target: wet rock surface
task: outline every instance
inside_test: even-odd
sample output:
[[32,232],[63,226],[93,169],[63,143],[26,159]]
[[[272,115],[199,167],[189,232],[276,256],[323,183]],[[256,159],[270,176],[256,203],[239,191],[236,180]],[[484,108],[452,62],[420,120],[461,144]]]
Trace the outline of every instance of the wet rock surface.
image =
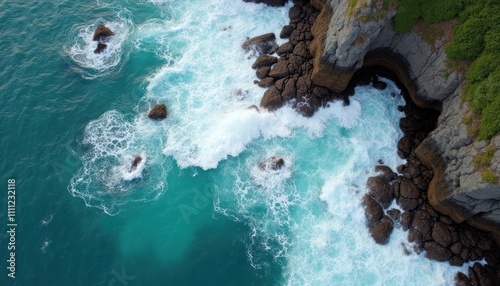
[[[276,48],[276,54],[279,58],[261,54],[256,60],[252,67],[257,70],[256,75],[261,80],[256,82],[260,87],[267,88],[260,102],[260,106],[268,110],[272,111],[290,102],[297,112],[305,116],[312,116],[317,109],[332,100],[339,99],[345,100],[347,95],[336,94],[324,87],[315,85],[311,79],[313,64],[313,58],[308,47],[313,39],[311,32],[312,25],[320,12],[306,1],[294,1],[294,5],[289,12],[290,23],[284,26],[279,37],[289,41]],[[263,52],[259,54],[272,53],[272,46],[275,41],[274,34],[268,34],[248,40],[242,47],[247,50],[256,49]],[[262,67],[270,67],[270,70],[262,69]],[[260,47],[267,44],[265,48]]]
[[[473,267],[469,267],[468,273],[459,273],[455,281],[456,285],[500,285],[500,249],[490,234],[476,229],[465,223],[456,223],[449,217],[438,212],[428,203],[427,190],[434,174],[415,156],[415,149],[435,126],[438,114],[434,111],[418,108],[409,100],[406,106],[398,108],[406,116],[400,120],[400,127],[404,134],[398,145],[398,155],[407,160],[406,164],[398,167],[398,173],[395,178],[392,170],[385,166],[376,166],[377,176],[369,178],[367,182],[368,190],[367,196],[371,196],[375,199],[394,196],[397,203],[404,212],[399,214],[394,210],[380,211],[373,207],[373,203],[364,198],[363,203],[370,233],[376,242],[384,245],[391,236],[387,234],[392,228],[379,226],[384,235],[378,229],[374,236],[373,226],[375,218],[379,219],[383,215],[388,218],[394,223],[394,227],[401,227],[408,232],[408,240],[416,245],[413,251],[419,253],[424,251],[427,258],[450,263],[452,265],[461,266],[465,263],[485,259],[488,264],[484,266],[476,262]],[[386,190],[386,194],[379,194],[381,190]],[[401,145],[405,146],[404,152],[401,152]]]
[[[416,246],[412,250],[410,246],[403,246],[405,253],[418,252],[425,252],[426,257],[440,261],[446,261],[452,265],[461,265],[473,261],[485,260],[488,264],[483,266],[477,262],[467,273],[459,273],[455,281],[457,285],[500,285],[500,249],[490,234],[476,229],[465,223],[455,223],[451,218],[436,211],[429,203],[427,191],[434,174],[415,156],[415,150],[431,131],[435,129],[439,113],[434,110],[418,108],[410,99],[411,94],[403,86],[402,93],[408,103],[404,106],[399,106],[398,110],[406,115],[400,120],[400,127],[404,134],[398,143],[398,155],[408,161],[397,168],[397,173],[385,166],[377,166],[376,176],[369,178],[367,184],[369,191],[363,198],[367,226],[371,235],[378,244],[386,244],[394,227],[399,227],[408,232],[408,240]],[[289,12],[290,23],[283,28],[279,36],[289,41],[275,49],[278,60],[273,64],[257,72],[257,77],[265,82],[259,84],[265,87],[269,86],[261,100],[260,106],[271,111],[289,103],[296,111],[306,116],[312,116],[318,107],[327,105],[330,100],[342,100],[348,104],[348,96],[353,94],[355,85],[371,85],[375,88],[382,90],[386,88],[385,82],[379,80],[379,76],[388,77],[383,73],[379,73],[377,69],[363,68],[360,73],[356,72],[342,94],[333,92],[312,82],[313,58],[310,51],[313,38],[311,27],[320,13],[307,1],[294,1],[294,5]],[[401,210],[387,209],[395,199]]]
[[152,108],[148,114],[148,116],[150,119],[157,120],[161,120],[166,118],[167,116],[167,108],[165,104],[157,104]]

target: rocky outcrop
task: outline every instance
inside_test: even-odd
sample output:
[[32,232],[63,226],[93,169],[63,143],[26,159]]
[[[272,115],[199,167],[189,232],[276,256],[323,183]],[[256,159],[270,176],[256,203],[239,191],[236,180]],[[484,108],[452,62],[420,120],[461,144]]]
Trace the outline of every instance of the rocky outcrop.
[[[428,190],[429,203],[440,212],[451,217],[457,223],[465,222],[494,234],[500,243],[500,188],[498,184],[490,184],[481,180],[481,174],[474,165],[473,159],[476,154],[484,152],[487,145],[500,149],[500,140],[499,136],[488,142],[476,142],[468,135],[467,128],[462,122],[464,107],[460,100],[460,85],[463,80],[463,76],[446,68],[446,56],[443,48],[447,40],[442,38],[428,44],[419,36],[418,27],[408,34],[398,34],[393,31],[391,18],[395,15],[395,8],[388,5],[389,1],[358,1],[352,7],[352,1],[338,0],[315,0],[310,3],[321,10],[312,28],[313,40],[310,47],[310,53],[314,56],[313,63],[312,81],[337,93],[345,90],[356,71],[363,67],[381,66],[393,71],[408,90],[408,94],[414,103],[421,107],[428,107],[441,111],[436,130],[431,133],[427,139],[409,129],[398,143],[398,154],[404,158],[408,158],[412,152],[412,146],[418,146],[415,154],[424,164],[432,169],[434,176]],[[415,197],[417,188],[406,181],[405,190],[397,200],[404,208],[413,209],[419,204]],[[491,164],[493,171],[500,175],[500,152],[496,152]],[[407,122],[402,122],[402,129],[408,128]]]
[[99,54],[103,52],[107,47],[107,44],[103,43],[106,42],[109,38],[115,34],[109,28],[102,24],[100,24],[96,29],[94,32],[93,37],[93,41],[98,41],[98,43],[95,50],[94,51],[95,54]]
[[[429,201],[439,211],[450,216],[457,222],[466,221],[472,225],[491,232],[500,243],[500,187],[496,184],[492,184],[482,180],[480,170],[474,165],[474,158],[479,154],[484,153],[488,145],[496,149],[500,149],[500,135],[495,136],[490,142],[486,141],[475,142],[467,130],[467,126],[461,122],[467,109],[461,101],[458,91],[443,102],[443,111],[440,115],[437,128],[430,134],[416,150],[417,156],[427,165],[432,168],[435,174],[428,191]],[[498,174],[500,170],[499,166],[500,152],[497,151],[492,160],[493,169]]]
[[142,157],[138,155],[136,156],[135,156],[133,161],[132,162],[131,166],[129,170],[129,172],[132,172],[136,170],[138,166],[142,161]]
[[[260,87],[269,88],[264,94],[259,106],[271,111],[275,110],[290,101],[294,102],[293,107],[304,116],[312,116],[318,107],[333,99],[344,99],[343,95],[336,94],[324,87],[314,84],[311,78],[312,74],[313,58],[308,48],[313,39],[310,29],[319,13],[315,8],[305,1],[294,1],[294,5],[289,12],[290,23],[284,27],[280,34],[280,38],[288,38],[289,41],[277,48],[276,52],[279,58],[262,54],[257,58],[252,67],[257,69],[256,76],[261,80],[256,82]],[[264,43],[269,49],[275,39],[274,34],[268,34],[248,40],[241,46],[247,50],[263,45],[258,43]],[[263,51],[262,47],[256,49]]]
[[166,104],[157,104],[152,108],[148,114],[148,117],[154,120],[161,120],[166,118],[167,116],[167,107],[164,105]]
[[114,31],[113,33],[109,28],[102,24],[100,24],[96,29],[93,35],[93,41],[105,41],[107,37],[108,38],[114,35]]
[[285,166],[285,162],[283,158],[281,158],[273,156],[273,157],[259,163],[259,168],[262,170],[271,170],[275,171],[279,170],[283,167]]

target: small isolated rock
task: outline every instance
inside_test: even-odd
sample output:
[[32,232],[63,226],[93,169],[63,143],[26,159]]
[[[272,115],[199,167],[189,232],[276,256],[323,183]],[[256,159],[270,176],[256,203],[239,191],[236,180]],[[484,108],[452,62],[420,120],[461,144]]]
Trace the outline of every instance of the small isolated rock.
[[100,24],[96,29],[93,36],[93,41],[102,41],[109,37],[113,36],[115,34],[110,29],[102,24]]
[[269,33],[267,34],[261,35],[247,40],[242,44],[242,48],[247,51],[255,50],[258,54],[270,54],[273,52],[276,45],[276,37],[274,33]]
[[133,162],[132,160],[132,164],[129,170],[129,172],[132,172],[137,169],[138,166],[142,160],[142,157],[138,156],[135,156]]
[[148,114],[148,117],[155,120],[161,120],[166,118],[167,116],[167,107],[163,104],[157,104],[152,108]]
[[95,54],[99,54],[103,52],[107,47],[108,46],[104,43],[99,42],[95,50],[94,51]]
[[388,243],[389,239],[394,227],[393,221],[387,216],[384,216],[381,221],[370,229],[370,233],[375,242],[379,244],[384,245]]
[[281,158],[273,156],[265,161],[259,163],[259,168],[262,170],[273,170],[275,171],[281,169],[285,164],[284,160]]

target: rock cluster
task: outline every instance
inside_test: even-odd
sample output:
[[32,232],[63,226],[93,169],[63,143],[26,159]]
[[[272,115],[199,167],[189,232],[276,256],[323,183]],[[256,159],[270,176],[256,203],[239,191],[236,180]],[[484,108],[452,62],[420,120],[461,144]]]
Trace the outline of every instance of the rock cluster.
[[[406,106],[398,108],[407,115],[400,120],[400,126],[405,134],[398,145],[398,153],[400,157],[406,159],[407,163],[398,167],[398,176],[385,166],[377,166],[376,170],[379,174],[368,179],[367,184],[369,191],[363,199],[363,205],[365,209],[366,222],[370,232],[375,241],[380,244],[386,244],[389,240],[393,225],[408,230],[408,240],[415,244],[414,251],[418,253],[425,251],[426,257],[439,261],[446,261],[453,265],[460,266],[467,262],[485,259],[489,263],[484,266],[478,263],[469,268],[468,276],[461,274],[457,276],[457,285],[497,285],[500,281],[500,250],[494,239],[487,233],[473,228],[465,223],[457,224],[448,216],[439,213],[428,203],[427,190],[433,174],[415,155],[415,149],[420,143],[435,126],[437,116],[436,112],[418,108],[410,102]],[[402,211],[395,209],[386,210],[394,198]]]
[[105,43],[109,38],[110,37],[114,35],[114,31],[113,33],[109,28],[102,24],[100,24],[96,29],[93,35],[93,41],[98,41],[98,45],[94,51],[94,53],[98,54],[103,52],[107,47],[107,43],[106,45]]
[[273,156],[273,157],[259,163],[259,168],[262,170],[271,170],[275,171],[280,170],[283,166],[284,168],[285,162],[283,158],[281,158],[277,157]]
[[[308,49],[313,37],[310,30],[319,12],[306,1],[294,1],[294,5],[289,12],[290,24],[283,27],[279,38],[288,38],[289,41],[278,47],[276,51],[277,56],[266,55],[272,52],[273,39],[274,34],[267,34],[249,40],[243,44],[243,48],[248,50],[253,45],[255,50],[260,51],[260,55],[252,66],[256,71],[256,75],[260,80],[255,83],[264,88],[269,88],[264,94],[260,103],[261,107],[271,111],[275,110],[291,101],[298,112],[306,116],[312,116],[318,107],[333,99],[344,99],[344,96],[333,93],[326,88],[313,83],[311,79],[313,64],[313,57]],[[261,41],[264,37],[268,41]],[[267,43],[263,48],[263,43]]]

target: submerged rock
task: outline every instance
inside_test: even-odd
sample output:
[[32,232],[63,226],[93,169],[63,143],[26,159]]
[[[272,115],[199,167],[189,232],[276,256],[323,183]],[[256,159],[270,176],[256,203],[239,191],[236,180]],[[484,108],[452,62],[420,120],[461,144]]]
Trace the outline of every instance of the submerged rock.
[[152,108],[148,114],[148,117],[155,120],[161,120],[166,118],[167,116],[167,107],[163,104],[157,104]]
[[93,41],[102,41],[109,37],[113,36],[115,34],[110,29],[102,24],[100,24],[96,29],[93,36]]
[[285,164],[284,159],[277,157],[274,156],[264,161],[259,163],[259,168],[262,170],[273,170],[275,171],[281,169]]
[[132,164],[129,170],[129,172],[132,172],[136,170],[138,166],[141,162],[142,161],[142,157],[140,156],[135,156],[133,162],[132,160]]
[[94,51],[95,54],[99,54],[103,52],[107,47],[107,45],[103,43],[99,42],[95,50]]

